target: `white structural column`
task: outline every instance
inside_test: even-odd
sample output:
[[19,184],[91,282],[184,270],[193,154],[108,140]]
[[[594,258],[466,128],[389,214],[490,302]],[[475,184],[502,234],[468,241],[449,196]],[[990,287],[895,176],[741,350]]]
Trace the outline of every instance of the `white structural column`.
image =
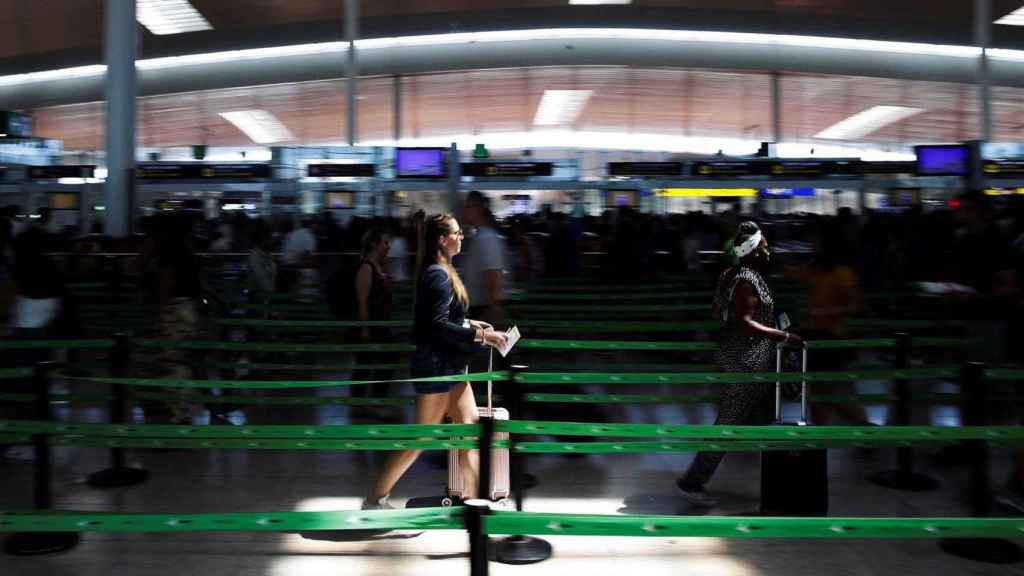
[[979,59],[976,83],[978,92],[979,112],[979,140],[986,142],[991,140],[992,124],[991,82],[988,52],[991,42],[992,18],[992,5],[991,0],[974,0],[974,17],[975,23],[974,38],[976,46],[982,49]]
[[105,193],[105,232],[114,237],[122,237],[130,234],[133,219],[136,128],[136,100],[137,90],[135,65],[137,37],[136,10],[135,0],[105,0],[104,5],[104,19],[105,59],[107,66],[105,87],[106,119],[106,161],[108,170]]
[[776,145],[782,141],[782,115],[781,92],[781,73],[777,71],[773,71],[771,77],[772,140]]
[[402,77],[396,74],[393,78],[393,139],[396,145],[401,140],[402,134]]
[[344,17],[345,39],[347,43],[346,84],[347,89],[346,138],[348,144],[354,147],[357,137],[357,105],[358,61],[355,42],[358,37],[359,7],[359,0],[345,0],[344,9]]

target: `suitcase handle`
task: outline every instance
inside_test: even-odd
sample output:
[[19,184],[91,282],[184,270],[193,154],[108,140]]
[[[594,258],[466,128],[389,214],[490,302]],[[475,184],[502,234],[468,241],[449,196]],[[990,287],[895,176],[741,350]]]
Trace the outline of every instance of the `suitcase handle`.
[[[488,379],[487,384],[487,408],[489,414],[493,414],[492,407],[492,391],[493,381]],[[488,347],[489,354],[488,363],[488,372],[493,372],[493,355],[494,347]]]
[[[799,425],[806,425],[808,421],[808,384],[806,380],[801,380],[801,413]],[[781,381],[776,381],[775,400],[775,423],[782,423],[782,385]],[[802,356],[801,361],[801,371],[805,374],[808,368],[808,360],[807,343],[804,342],[801,352]],[[776,347],[776,373],[782,373],[782,355],[783,345],[779,343]]]

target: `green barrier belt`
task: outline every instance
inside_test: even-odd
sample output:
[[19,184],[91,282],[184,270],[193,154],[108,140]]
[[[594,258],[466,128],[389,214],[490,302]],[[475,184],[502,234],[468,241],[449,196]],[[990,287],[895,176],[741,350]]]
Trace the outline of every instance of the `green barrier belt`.
[[13,350],[46,349],[97,349],[112,348],[115,344],[113,340],[109,339],[64,339],[60,340],[0,340],[0,349]]
[[710,291],[681,291],[677,292],[651,293],[640,292],[627,294],[582,292],[574,293],[529,293],[525,298],[530,301],[570,300],[575,301],[598,300],[604,301],[625,300],[632,301],[655,300],[672,300],[677,301],[682,300],[701,299],[710,300],[714,293]]
[[296,364],[268,363],[204,362],[203,367],[225,370],[235,370],[244,369],[249,370],[278,371],[325,372],[336,371],[375,370],[404,370],[410,368],[408,363],[351,364],[318,364],[314,365]]
[[543,372],[584,371],[592,371],[604,368],[617,371],[660,372],[710,372],[715,370],[715,366],[711,364],[676,364],[654,363],[616,363],[606,366],[596,365],[592,363],[580,364],[565,364],[529,363],[529,369]]
[[806,342],[808,349],[860,349],[872,348],[876,349],[889,348],[895,348],[898,344],[895,338],[875,338],[873,339],[853,339],[831,340],[819,340]]
[[995,380],[1007,380],[1020,381],[1024,380],[1024,370],[1020,369],[988,369],[985,373],[987,378]]
[[430,530],[464,529],[463,507],[440,507],[391,510],[259,513],[213,514],[105,514],[70,512],[20,513],[0,512],[0,532],[99,532],[112,533],[181,532],[291,532],[325,530]]
[[8,368],[6,369],[0,369],[0,379],[13,379],[29,377],[33,375],[33,368]]
[[[112,400],[112,396],[103,394],[51,394],[50,399],[51,403],[84,402],[104,402]],[[36,395],[31,393],[20,394],[14,393],[9,393],[5,394],[0,394],[0,402],[23,403],[31,402],[35,400]]]
[[875,439],[917,441],[1003,440],[1016,442],[1024,439],[1024,426],[966,427],[888,426],[884,427],[816,426],[749,426],[622,424],[595,424],[512,420],[514,421],[495,421],[496,431],[530,435],[567,435],[601,437],[666,437],[692,440],[701,439],[720,440],[724,439],[747,440],[798,440],[813,441],[833,439],[862,441]]
[[118,312],[127,311],[137,312],[141,314],[147,313],[147,309],[140,303],[82,303],[81,307],[83,311],[107,311],[105,312],[116,311]]
[[911,340],[912,346],[916,348],[941,348],[964,349],[970,344],[970,341],[962,339],[952,338],[930,337],[913,337]]
[[605,321],[537,320],[519,317],[516,320],[521,330],[556,330],[568,332],[605,333],[628,333],[679,332],[716,330],[721,326],[717,321],[687,321],[683,322],[633,321],[625,322]]
[[449,438],[454,436],[473,437],[479,432],[479,426],[470,424],[410,425],[368,425],[322,426],[280,425],[240,426],[128,425],[98,424],[67,424],[37,421],[13,420],[0,420],[0,433],[24,433],[126,438],[154,438],[169,439],[173,438],[262,440],[299,439],[305,440],[320,439],[370,439],[377,438],[396,439]]
[[297,344],[254,342],[181,341],[174,340],[138,339],[133,341],[140,347],[218,351],[292,352],[410,352],[415,351],[415,346],[408,344]]
[[[477,449],[478,443],[475,439],[459,440],[295,440],[270,439],[264,440],[230,439],[203,440],[197,439],[130,438],[111,438],[92,436],[58,436],[50,436],[50,445],[98,448],[236,449],[299,450],[344,450],[367,451],[391,451],[412,449],[424,450]],[[495,441],[494,446],[498,448],[508,448],[508,441]]]
[[896,319],[851,319],[846,322],[847,327],[856,328],[899,329],[927,329],[943,327],[962,327],[966,324],[961,321],[942,321],[918,319],[894,320]]
[[558,384],[562,383],[591,384],[713,384],[763,382],[841,382],[871,380],[898,380],[954,378],[959,376],[959,369],[952,367],[939,367],[935,368],[901,369],[825,372],[785,372],[781,373],[771,372],[752,373],[732,372],[688,373],[557,373],[525,372],[517,374],[517,381],[526,384]]
[[868,538],[891,539],[982,538],[1021,538],[1024,534],[1024,519],[1016,518],[777,518],[751,517],[571,515],[495,511],[483,518],[484,532],[490,535],[523,534],[538,535],[611,536],[754,538],[816,538],[829,539]]
[[212,318],[211,323],[223,326],[244,326],[270,328],[334,328],[357,327],[373,327],[406,328],[410,327],[410,320],[367,321],[301,320],[270,320],[223,318]]
[[[893,447],[905,447],[920,446],[923,442],[916,442],[880,439],[867,441],[841,440],[795,441],[726,441],[718,443],[703,441],[681,442],[594,442],[572,443],[546,442],[521,442],[515,444],[515,451],[526,453],[551,453],[622,454],[664,453],[725,452],[748,452],[834,449]],[[939,441],[926,444],[945,445],[956,444],[952,441]]]
[[507,380],[511,373],[503,371],[488,372],[404,379],[355,381],[347,380],[283,380],[273,381],[251,380],[215,380],[122,378],[102,377],[83,377],[61,376],[67,380],[76,380],[133,386],[186,388],[260,389],[290,389],[336,387],[382,383],[412,382],[481,382]]
[[530,304],[518,304],[510,307],[519,312],[562,312],[566,313],[579,312],[591,312],[601,314],[620,312],[666,312],[689,311],[711,311],[711,306],[707,304],[682,304],[660,305],[603,305],[599,304],[585,305]]
[[713,351],[719,347],[713,342],[641,342],[619,341],[581,340],[568,340],[534,339],[522,339],[516,346],[522,349],[574,350],[620,350],[643,351]]
[[[684,290],[692,286],[699,281],[695,278],[693,282],[679,282],[644,284],[586,284],[574,283],[547,285],[536,285],[527,289],[528,294],[556,292],[613,292],[618,291],[622,292],[641,291],[652,292],[662,290]],[[699,279],[700,283],[706,284],[708,279]]]
[[172,394],[134,391],[131,396],[138,399],[178,402],[189,402],[211,404],[298,406],[318,406],[335,405],[358,406],[399,406],[414,405],[415,397],[375,398],[324,397],[288,397],[238,396],[234,395],[226,396],[191,394]]
[[0,444],[13,444],[26,443],[31,441],[32,437],[31,435],[23,434],[0,434]]

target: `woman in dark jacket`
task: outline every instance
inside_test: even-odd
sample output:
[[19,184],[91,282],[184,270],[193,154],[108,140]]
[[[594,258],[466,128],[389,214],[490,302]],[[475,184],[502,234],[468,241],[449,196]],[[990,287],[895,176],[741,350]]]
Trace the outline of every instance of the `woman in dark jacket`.
[[[418,275],[412,339],[416,347],[411,366],[411,375],[415,378],[465,373],[469,356],[487,346],[502,348],[506,342],[506,335],[495,331],[485,323],[467,319],[468,297],[465,287],[451,263],[453,257],[460,252],[464,235],[453,215],[437,214],[425,219],[417,253]],[[447,415],[456,423],[475,423],[479,419],[472,388],[468,382],[414,382],[416,395],[415,420],[416,424],[438,424]],[[363,505],[364,509],[390,508],[387,498],[392,488],[420,454],[421,450],[408,450],[395,453],[389,458],[370,495]],[[460,451],[460,467],[464,477],[467,496],[475,497],[478,481],[478,456],[475,451]]]

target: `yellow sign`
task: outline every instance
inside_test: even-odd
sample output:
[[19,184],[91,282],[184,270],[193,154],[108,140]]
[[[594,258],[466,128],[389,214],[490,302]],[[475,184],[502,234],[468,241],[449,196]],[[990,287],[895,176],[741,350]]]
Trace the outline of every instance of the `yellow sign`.
[[757,190],[745,188],[729,189],[700,189],[678,188],[670,188],[666,189],[655,189],[656,196],[664,197],[752,197],[757,195]]
[[1018,188],[1013,190],[1007,189],[997,189],[992,188],[984,190],[985,195],[994,196],[1000,196],[1017,194],[1020,195],[1024,195],[1024,188]]

